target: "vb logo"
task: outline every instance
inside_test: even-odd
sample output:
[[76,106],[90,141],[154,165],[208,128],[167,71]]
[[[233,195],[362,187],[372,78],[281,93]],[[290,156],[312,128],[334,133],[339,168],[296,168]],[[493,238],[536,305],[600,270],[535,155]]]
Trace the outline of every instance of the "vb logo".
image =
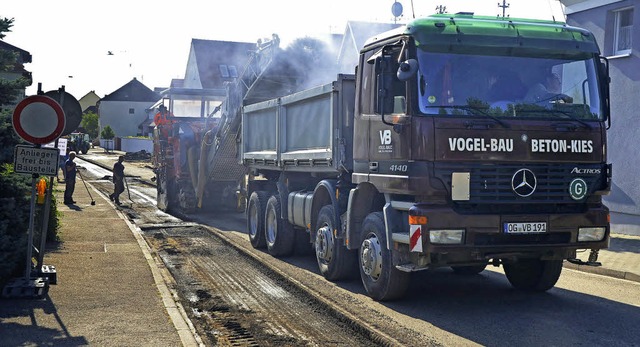
[[384,145],[390,145],[391,143],[391,131],[389,130],[381,130],[380,132],[380,136],[381,144]]

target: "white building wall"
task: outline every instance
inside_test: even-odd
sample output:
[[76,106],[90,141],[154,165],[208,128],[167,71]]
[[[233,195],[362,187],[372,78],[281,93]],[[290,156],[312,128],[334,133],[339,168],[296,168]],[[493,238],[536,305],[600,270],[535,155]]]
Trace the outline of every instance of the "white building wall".
[[[139,132],[138,126],[148,117],[146,111],[153,103],[145,102],[119,101],[101,101],[99,107],[99,119],[100,131],[108,125],[113,129],[116,137],[136,136]],[[133,114],[129,113],[131,108],[134,109]]]

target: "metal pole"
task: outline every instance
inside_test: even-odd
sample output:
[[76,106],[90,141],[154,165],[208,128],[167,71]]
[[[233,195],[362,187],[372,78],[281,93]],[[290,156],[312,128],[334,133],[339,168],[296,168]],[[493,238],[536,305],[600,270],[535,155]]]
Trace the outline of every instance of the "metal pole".
[[32,256],[34,225],[35,214],[36,192],[36,178],[39,176],[36,174],[32,174],[32,190],[30,208],[29,229],[28,233],[27,252],[25,270],[25,275],[24,277],[28,279],[31,278],[32,260]]
[[[42,224],[41,237],[41,241],[38,255],[37,268],[41,269],[44,264],[44,252],[48,231],[49,218],[51,202],[52,190],[54,179],[51,175],[45,198],[44,219]],[[55,142],[55,146],[57,149],[58,143],[57,138]],[[59,152],[57,158],[59,161]],[[60,165],[58,162],[56,168]]]

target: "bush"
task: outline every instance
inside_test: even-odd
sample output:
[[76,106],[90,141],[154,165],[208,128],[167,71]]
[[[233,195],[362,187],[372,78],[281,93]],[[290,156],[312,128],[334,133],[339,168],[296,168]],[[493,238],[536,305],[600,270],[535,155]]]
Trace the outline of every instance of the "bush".
[[26,256],[26,247],[29,218],[30,204],[29,189],[30,183],[27,183],[28,176],[16,175],[9,164],[5,164],[0,170],[0,192],[2,192],[0,199],[0,286],[6,282],[17,270],[23,266]]
[[109,140],[114,138],[115,136],[115,134],[112,128],[108,125],[104,127],[101,132],[101,138],[104,139]]

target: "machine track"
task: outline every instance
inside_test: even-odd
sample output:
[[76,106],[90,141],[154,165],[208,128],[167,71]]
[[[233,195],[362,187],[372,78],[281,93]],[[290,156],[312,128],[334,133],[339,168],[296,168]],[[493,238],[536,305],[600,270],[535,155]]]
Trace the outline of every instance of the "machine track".
[[377,343],[308,295],[252,259],[245,256],[199,226],[167,228],[152,226],[142,228],[146,239],[153,247],[177,281],[182,303],[207,345],[228,346],[371,346]]

